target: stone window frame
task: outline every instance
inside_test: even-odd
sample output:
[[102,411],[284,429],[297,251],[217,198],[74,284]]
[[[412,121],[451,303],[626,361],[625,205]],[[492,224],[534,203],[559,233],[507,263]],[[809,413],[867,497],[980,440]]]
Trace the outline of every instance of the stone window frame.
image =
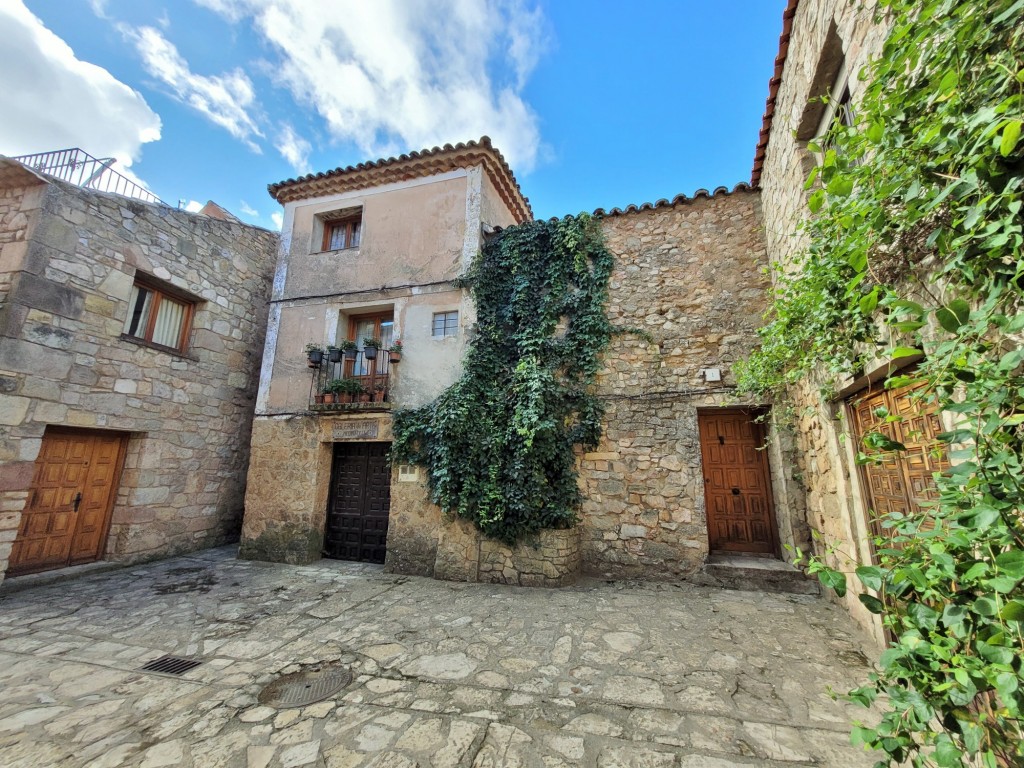
[[[133,311],[130,294],[128,299],[129,307],[125,319],[124,328],[120,336],[122,340],[177,355],[186,355],[197,308],[202,303],[202,299],[188,292],[151,275],[137,273],[133,283],[133,290],[138,287],[150,292],[153,297],[146,326],[141,335],[132,334],[128,331]],[[157,343],[152,340],[161,302],[171,301],[185,306],[178,334],[177,344],[173,346]]]
[[[459,312],[457,309],[432,313],[431,338],[438,339],[450,338],[458,336],[459,326]],[[439,319],[441,332],[437,333],[439,326]]]
[[363,241],[362,208],[358,207],[332,211],[316,215],[317,230],[314,234],[314,242],[319,244],[319,253],[358,249]]

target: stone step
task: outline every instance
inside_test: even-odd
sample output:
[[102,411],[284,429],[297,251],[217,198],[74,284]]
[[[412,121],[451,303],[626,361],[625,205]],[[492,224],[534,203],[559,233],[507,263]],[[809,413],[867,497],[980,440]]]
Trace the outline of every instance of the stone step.
[[712,554],[702,570],[702,577],[710,584],[730,589],[749,590],[814,595],[820,594],[819,584],[817,580],[809,577],[791,564],[776,559],[719,554]]

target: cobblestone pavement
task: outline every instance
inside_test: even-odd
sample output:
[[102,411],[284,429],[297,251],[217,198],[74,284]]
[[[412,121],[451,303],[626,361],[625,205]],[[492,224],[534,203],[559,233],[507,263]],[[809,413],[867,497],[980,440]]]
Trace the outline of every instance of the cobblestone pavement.
[[[333,561],[302,567],[236,561],[229,548],[11,593],[0,600],[0,766],[18,766],[284,766],[407,768],[437,766],[557,766],[721,768],[728,766],[870,766],[872,758],[848,745],[849,721],[865,712],[830,699],[826,687],[844,690],[866,677],[866,640],[839,609],[818,598],[720,590],[684,584],[593,583],[560,591],[451,583],[386,574],[378,567]],[[346,665],[355,674],[352,683],[329,699],[300,708],[261,706],[257,694],[277,676],[332,661]],[[178,677],[139,670],[141,666],[165,653],[194,657],[204,663]]]

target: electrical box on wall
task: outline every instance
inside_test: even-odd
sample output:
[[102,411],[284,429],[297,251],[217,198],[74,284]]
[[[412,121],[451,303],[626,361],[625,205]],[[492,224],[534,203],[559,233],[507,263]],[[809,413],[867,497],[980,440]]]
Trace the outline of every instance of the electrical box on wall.
[[701,369],[700,372],[706,382],[721,382],[721,369],[717,368],[707,368],[705,369]]
[[398,482],[415,482],[419,480],[419,471],[417,466],[408,464],[400,464],[398,467]]

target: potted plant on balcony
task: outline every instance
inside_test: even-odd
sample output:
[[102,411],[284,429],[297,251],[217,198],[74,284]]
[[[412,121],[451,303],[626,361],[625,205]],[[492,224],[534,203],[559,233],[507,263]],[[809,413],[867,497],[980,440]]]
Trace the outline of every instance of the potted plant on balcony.
[[338,396],[341,391],[341,385],[343,384],[343,380],[337,379],[333,379],[324,386],[324,404],[332,404],[338,401]]
[[382,344],[379,339],[370,337],[363,338],[363,351],[364,357],[368,360],[374,360],[376,357],[379,349],[381,348]]
[[324,352],[323,347],[317,344],[311,342],[306,344],[305,351],[307,356],[308,366],[312,368],[318,368],[322,364]]
[[329,363],[337,363],[341,361],[342,357],[342,352],[341,348],[329,344],[326,348],[327,359]]
[[395,339],[391,346],[388,349],[390,363],[396,363],[400,362],[403,348],[403,342],[399,339]]
[[377,382],[374,387],[374,394],[373,401],[379,403],[384,402],[386,390],[387,388],[385,382]]
[[350,378],[345,378],[338,381],[336,390],[339,394],[338,402],[345,403],[355,402],[363,391],[363,387],[358,380]]
[[339,343],[339,348],[342,352],[345,359],[349,360],[353,360],[356,358],[358,350],[357,343],[353,340],[347,339]]

